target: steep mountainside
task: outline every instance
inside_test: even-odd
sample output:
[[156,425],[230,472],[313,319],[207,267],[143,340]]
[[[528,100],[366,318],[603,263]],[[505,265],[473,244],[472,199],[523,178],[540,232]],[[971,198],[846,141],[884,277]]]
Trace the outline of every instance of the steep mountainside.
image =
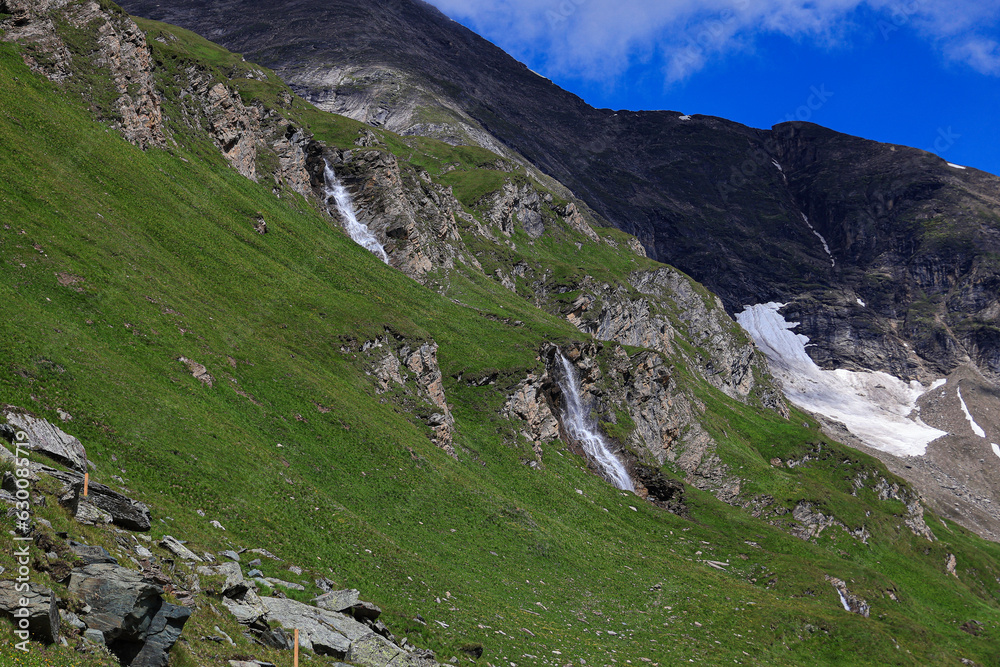
[[[905,379],[938,377],[971,360],[991,379],[1000,378],[1000,304],[997,300],[1000,242],[1000,179],[973,169],[958,169],[923,151],[860,140],[800,122],[761,131],[716,118],[672,112],[617,112],[593,109],[424,3],[414,0],[283,1],[125,0],[129,11],[185,26],[269,66],[319,107],[406,134],[419,134],[513,152],[560,180],[615,226],[637,236],[653,258],[678,266],[719,294],[732,315],[744,305],[772,301],[792,302],[791,311],[814,344],[809,353],[824,366],[886,370]],[[802,91],[811,104],[823,104],[825,91]]]
[[[761,131],[716,118],[670,112],[617,112],[593,109],[427,5],[413,0],[260,3],[252,0],[154,2],[126,0],[128,8],[185,25],[270,64],[292,87],[322,108],[400,133],[488,147],[561,196],[580,195],[579,210],[637,235],[651,256],[678,266],[718,293],[731,316],[747,305],[774,300],[786,304],[782,312],[811,342],[805,350],[823,369],[882,370],[898,378],[929,383],[948,376],[948,415],[958,409],[957,382],[974,382],[984,397],[995,396],[1000,360],[1000,278],[1000,180],[991,175],[954,165],[921,150],[875,143],[795,121]],[[828,433],[872,449],[895,471],[916,483],[932,506],[995,540],[1000,536],[1000,488],[995,483],[994,436],[971,438],[958,421],[930,411],[937,428],[952,435],[910,457],[880,450],[877,441],[855,439],[832,414],[824,422]],[[811,104],[823,104],[824,90],[804,91]],[[1000,401],[990,401],[981,410],[1000,409]],[[904,414],[919,406],[898,406]]]
[[[29,539],[34,638],[24,656],[4,620],[0,652],[27,665],[158,665],[199,666],[292,665],[290,631],[300,629],[305,664],[428,667],[440,664],[815,664],[988,665],[1000,651],[1000,547],[925,508],[914,488],[875,459],[824,436],[816,420],[785,403],[755,346],[711,292],[678,270],[648,258],[634,238],[605,225],[563,187],[502,154],[394,132],[321,111],[293,94],[275,74],[180,28],[130,17],[106,0],[4,0],[0,6],[0,250],[0,353],[8,370],[0,379],[3,528]],[[0,549],[0,616],[15,615],[18,555]],[[635,493],[613,487],[587,448],[600,439],[623,466]],[[344,233],[354,212],[387,252],[388,264]],[[383,613],[344,590],[346,602],[330,599],[330,589],[360,589]],[[989,398],[963,386],[965,399],[977,415]]]

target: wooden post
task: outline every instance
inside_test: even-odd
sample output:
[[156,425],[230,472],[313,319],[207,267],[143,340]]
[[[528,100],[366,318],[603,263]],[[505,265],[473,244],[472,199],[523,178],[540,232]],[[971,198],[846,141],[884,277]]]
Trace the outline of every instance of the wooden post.
[[83,490],[83,495],[84,497],[88,496],[89,478],[89,473],[85,472]]
[[299,667],[299,630],[295,628],[294,633],[294,638],[293,661],[293,667]]

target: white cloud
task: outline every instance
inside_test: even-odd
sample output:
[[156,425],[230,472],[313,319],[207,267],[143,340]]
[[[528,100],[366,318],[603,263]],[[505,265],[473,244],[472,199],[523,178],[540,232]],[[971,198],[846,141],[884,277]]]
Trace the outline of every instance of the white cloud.
[[950,59],[964,62],[980,73],[996,76],[1000,76],[1000,43],[993,39],[982,37],[974,36],[955,42],[947,47],[946,53]]
[[757,35],[771,33],[806,39],[827,46],[847,45],[859,35],[889,40],[900,31],[912,31],[933,43],[948,59],[965,63],[983,74],[1000,75],[1000,44],[992,37],[1000,23],[1000,0],[429,0],[444,12],[468,23],[520,59],[544,59],[551,74],[569,74],[597,81],[612,81],[637,60],[661,63],[667,82],[681,81],[713,61],[733,53],[752,49]]

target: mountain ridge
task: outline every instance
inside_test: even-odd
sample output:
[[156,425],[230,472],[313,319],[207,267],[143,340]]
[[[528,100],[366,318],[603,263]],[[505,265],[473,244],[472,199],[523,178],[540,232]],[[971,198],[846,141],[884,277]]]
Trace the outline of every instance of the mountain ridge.
[[[276,9],[248,0],[212,4],[186,1],[163,7],[149,0],[127,0],[126,7],[200,31],[271,66],[300,93],[323,108],[397,131],[506,148],[563,183],[610,223],[638,237],[652,257],[679,267],[719,294],[731,315],[746,305],[776,300],[790,303],[814,344],[810,352],[823,367],[860,366],[926,381],[971,360],[993,381],[1000,377],[1000,340],[995,301],[977,292],[972,314],[968,297],[952,297],[998,279],[989,257],[998,251],[995,238],[975,232],[985,222],[992,230],[1000,213],[1000,179],[971,169],[956,171],[939,158],[918,150],[861,141],[797,121],[761,131],[718,118],[662,112],[592,110],[584,101],[538,75],[427,4],[400,0],[377,7],[355,0],[323,4],[293,2]],[[942,253],[934,235],[913,222],[926,220],[946,199],[973,251],[973,262],[960,252]],[[847,313],[821,305],[853,292],[878,308]],[[819,142],[836,143],[836,158],[811,166],[807,154]],[[861,190],[839,196],[830,180],[856,172]],[[906,287],[888,292],[879,279],[887,270]],[[945,322],[921,316],[925,296]],[[923,280],[943,263],[945,284]],[[884,235],[887,227],[908,236],[901,244]],[[820,321],[830,322],[840,335],[826,336]],[[975,217],[960,214],[969,205],[980,211]],[[926,182],[928,190],[898,185]],[[838,260],[831,267],[825,244]],[[891,177],[879,172],[888,159]],[[258,16],[251,26],[238,17]],[[966,182],[986,195],[967,192]],[[851,345],[837,343],[851,333]]]
[[[319,111],[290,92],[271,72],[177,27],[124,17],[110,2],[56,0],[46,7],[4,0],[3,29],[24,18],[47,37],[42,49],[30,37],[0,45],[0,144],[0,201],[13,224],[0,230],[6,258],[0,342],[10,371],[0,379],[4,400],[63,428],[84,442],[91,479],[150,507],[150,534],[159,543],[174,534],[215,555],[259,545],[310,572],[306,578],[265,567],[267,574],[302,582],[288,597],[312,598],[319,574],[366,591],[392,627],[446,660],[551,664],[565,660],[795,664],[867,663],[990,664],[999,625],[996,546],[923,508],[913,488],[874,459],[825,437],[813,418],[784,403],[761,356],[711,292],[684,274],[645,257],[642,247],[509,156],[392,132]],[[287,666],[290,652],[261,648],[261,628],[228,613],[227,578],[205,574],[203,595],[172,653],[179,664],[223,664],[253,656]],[[567,435],[555,352],[559,350],[578,372],[581,396],[637,483],[638,496],[614,490]],[[132,35],[161,105],[163,145],[138,146],[126,123],[134,92],[118,85],[121,62],[111,58],[122,35]],[[31,491],[53,531],[114,551],[133,573],[141,536],[90,527],[57,501],[59,489],[39,480]],[[350,240],[325,196],[327,160],[348,187],[363,221],[390,250],[390,266]],[[102,654],[71,625],[74,647],[32,645],[35,664],[66,664]],[[189,587],[199,572],[157,548],[152,559]],[[69,599],[61,565],[36,574],[61,599]],[[48,563],[48,527],[36,520],[35,563]],[[43,55],[66,45],[66,77]],[[973,387],[962,386],[973,412],[985,405]],[[4,549],[0,564],[12,573],[16,560]],[[321,665],[341,658],[309,654]]]

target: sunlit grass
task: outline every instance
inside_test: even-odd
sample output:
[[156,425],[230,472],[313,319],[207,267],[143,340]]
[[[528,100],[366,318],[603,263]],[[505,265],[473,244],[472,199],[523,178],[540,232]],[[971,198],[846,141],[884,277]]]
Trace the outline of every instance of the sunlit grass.
[[[212,145],[192,130],[167,151],[141,152],[89,117],[77,102],[29,72],[9,44],[0,47],[0,205],[3,209],[0,345],[6,371],[0,379],[0,401],[25,407],[58,424],[57,408],[74,415],[63,427],[84,442],[100,480],[152,505],[154,541],[168,533],[189,541],[194,551],[265,547],[285,561],[262,561],[263,574],[306,585],[301,601],[318,592],[313,580],[322,575],[380,605],[393,632],[448,659],[469,641],[486,647],[481,664],[637,664],[641,658],[667,664],[958,664],[961,656],[986,665],[998,655],[997,548],[954,526],[931,521],[939,540],[932,545],[899,526],[898,508],[866,494],[852,495],[844,478],[861,465],[884,471],[875,461],[829,442],[800,414],[790,421],[749,408],[681,373],[677,381],[704,405],[704,425],[720,444],[718,456],[747,480],[745,494],[773,496],[779,507],[810,499],[852,524],[863,521],[876,537],[866,546],[832,528],[811,543],[790,536],[778,519],[763,521],[688,487],[689,518],[674,516],[608,486],[558,443],[545,445],[540,471],[523,464],[533,454],[514,423],[498,416],[505,398],[528,373],[541,373],[540,345],[585,338],[576,329],[474,271],[442,276],[444,296],[386,267],[296,198],[279,198],[227,168]],[[434,339],[456,423],[457,462],[429,442],[427,425],[376,390],[357,344],[388,333],[410,342]],[[533,242],[521,231],[511,238],[519,250],[466,235],[487,273],[521,257],[569,295],[584,276],[623,284],[629,272],[657,265],[605,243],[590,244],[553,220],[553,232]],[[176,651],[177,665],[221,664],[244,653],[287,666],[290,657],[253,646],[230,617],[204,605],[192,618]],[[453,183],[470,210],[498,179],[480,169],[490,156],[421,140],[415,166],[459,162],[463,172]],[[219,75],[236,76],[250,65],[179,30],[179,42],[156,48],[163,57],[200,58]],[[0,664],[102,665],[103,657],[32,644],[32,653],[22,657],[0,642]],[[102,544],[128,562],[111,533],[72,523],[49,489],[44,517],[79,541]],[[360,126],[292,103],[320,138],[352,144]],[[873,604],[869,620],[845,613],[823,574],[839,576]],[[811,466],[775,472],[769,458],[796,456],[819,440],[833,455]],[[277,100],[278,85],[240,82],[247,99]],[[203,363],[215,379],[211,389],[190,376],[179,356]],[[384,141],[405,161],[415,147],[383,132]],[[217,625],[235,639],[236,648],[204,640]],[[975,639],[957,627],[974,616],[988,631]],[[960,580],[943,572],[943,556],[958,553]],[[496,371],[495,385],[477,386],[467,379]],[[259,212],[272,230],[262,237],[251,226]],[[62,272],[83,278],[72,287],[58,284]],[[521,327],[484,317],[484,313],[518,319]],[[622,233],[600,229],[601,235],[624,245]],[[706,559],[730,563],[724,572],[705,564]],[[301,577],[288,572],[289,562],[307,569]]]

